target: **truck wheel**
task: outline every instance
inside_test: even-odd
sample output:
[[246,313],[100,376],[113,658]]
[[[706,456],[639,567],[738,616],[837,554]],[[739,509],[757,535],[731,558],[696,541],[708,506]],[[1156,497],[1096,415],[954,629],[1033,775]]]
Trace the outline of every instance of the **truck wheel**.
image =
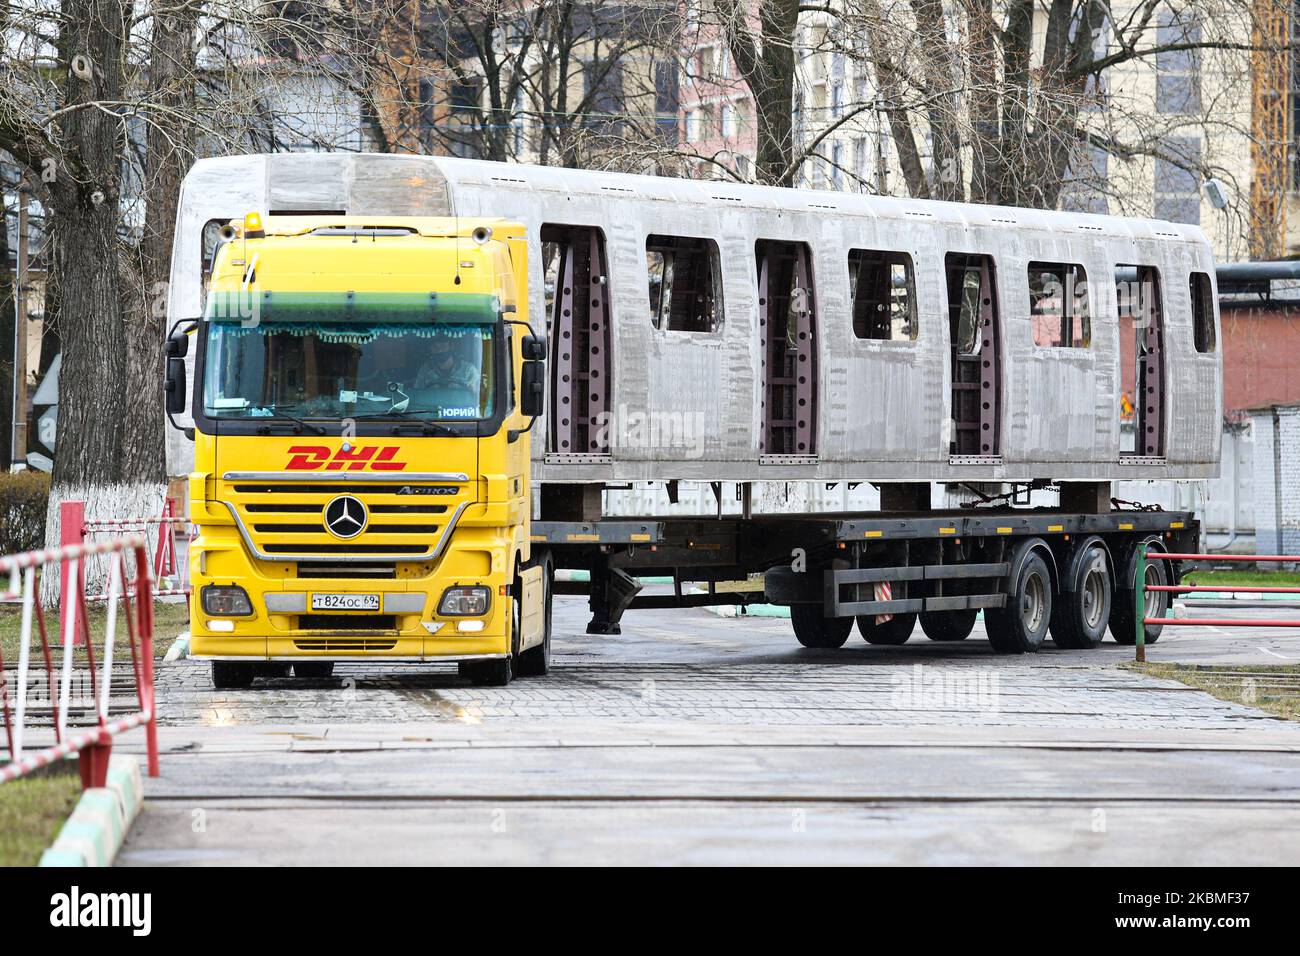
[[844,644],[852,627],[853,617],[837,618],[828,618],[823,615],[821,607],[815,604],[795,604],[790,607],[792,624],[796,637],[802,646],[812,648],[839,648]]
[[1053,608],[1050,630],[1054,643],[1062,649],[1091,649],[1103,640],[1111,610],[1112,586],[1104,549],[1099,543],[1087,547],[1077,564],[1070,590],[1059,593]]
[[882,624],[875,624],[875,615],[858,615],[857,622],[859,631],[864,640],[873,645],[902,645],[908,641],[913,631],[918,615],[914,612],[902,614],[896,614],[888,621]]
[[[1136,626],[1135,591],[1131,588],[1115,589],[1108,623],[1115,641],[1121,645],[1132,646],[1136,644]],[[1146,585],[1168,585],[1170,581],[1169,563],[1163,560],[1153,561],[1148,560],[1146,567]],[[1170,596],[1168,592],[1148,592],[1146,596],[1146,613],[1148,618],[1164,616],[1167,612]],[[1163,628],[1156,624],[1145,628],[1144,643],[1152,644],[1157,641]],[[1149,548],[1154,544],[1156,539],[1146,541]]]
[[298,678],[320,680],[328,679],[332,677],[334,669],[334,662],[330,661],[321,662],[316,661],[312,662],[296,662],[292,665],[294,676]]
[[509,684],[514,676],[512,658],[508,656],[503,658],[484,661],[461,662],[458,668],[460,675],[467,678],[476,686],[504,686]]
[[1047,565],[1040,553],[1030,555],[1021,568],[1014,590],[1004,608],[988,608],[985,619],[989,640],[995,652],[1008,654],[1038,651],[1046,636],[1052,613],[1052,596],[1051,576]]
[[966,610],[949,612],[922,612],[919,616],[922,630],[930,640],[943,642],[965,640],[973,629],[977,616],[977,610]]
[[251,686],[254,676],[254,665],[239,662],[219,661],[212,661],[212,681],[214,689],[222,690],[229,689],[243,689]]
[[518,677],[535,677],[545,676],[549,671],[551,655],[552,629],[552,586],[553,572],[549,555],[542,560],[543,576],[543,594],[544,634],[542,643],[522,652],[518,659]]

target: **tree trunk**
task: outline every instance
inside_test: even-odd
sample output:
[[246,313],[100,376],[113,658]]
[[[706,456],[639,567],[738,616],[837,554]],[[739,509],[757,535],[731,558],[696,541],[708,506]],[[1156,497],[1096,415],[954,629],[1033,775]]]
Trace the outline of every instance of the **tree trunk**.
[[165,481],[165,425],[162,390],[162,354],[172,248],[181,181],[194,160],[193,126],[182,119],[191,114],[194,97],[196,8],[192,6],[152,17],[148,101],[154,108],[147,138],[144,176],[146,213],[138,266],[125,271],[139,280],[138,294],[127,294],[131,304],[125,324],[127,403],[123,429],[122,479],[129,482]]
[[58,42],[61,58],[70,65],[64,111],[57,122],[68,152],[51,188],[53,266],[60,274],[60,331],[63,347],[59,386],[59,428],[54,469],[55,484],[109,484],[120,478],[121,427],[125,411],[125,359],[117,256],[122,120],[105,109],[85,105],[97,100],[114,102],[122,100],[125,22],[131,6],[118,0],[63,0],[63,25]]
[[[21,358],[14,353],[14,326],[15,320],[14,275],[9,266],[8,209],[0,202],[0,236],[0,355],[5,356],[0,362],[0,470],[7,471],[12,458],[13,403],[13,377],[16,369],[22,366]],[[25,200],[20,192],[19,202]]]
[[795,73],[794,42],[799,13],[799,0],[764,0],[759,9],[761,39],[756,40],[746,26],[744,7],[730,0],[718,4],[732,57],[754,96],[757,139],[756,176],[760,182],[778,185],[791,185],[797,173],[794,158],[793,102]]

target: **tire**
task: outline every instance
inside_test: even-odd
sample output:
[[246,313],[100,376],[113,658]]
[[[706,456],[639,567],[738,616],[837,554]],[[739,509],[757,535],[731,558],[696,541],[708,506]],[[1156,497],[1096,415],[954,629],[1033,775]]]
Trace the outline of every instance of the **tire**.
[[947,612],[922,612],[919,617],[922,630],[930,640],[944,642],[965,640],[972,631],[978,614],[976,610]]
[[803,647],[824,649],[841,647],[846,641],[853,624],[853,618],[828,618],[823,615],[821,606],[814,604],[795,604],[790,606],[791,614],[791,622],[797,639]]
[[985,621],[990,643],[996,653],[1011,654],[1035,652],[1040,648],[1047,634],[1052,613],[1053,595],[1049,569],[1041,554],[1031,553],[1022,565],[1013,593],[1009,595],[1007,607],[987,609]]
[[512,658],[508,656],[503,658],[484,661],[461,662],[458,669],[461,676],[466,677],[476,686],[505,686],[509,684],[514,676]]
[[218,690],[243,689],[250,687],[254,677],[254,667],[250,664],[238,662],[218,661],[212,661],[212,679],[213,687]]
[[[1121,588],[1114,592],[1109,620],[1109,628],[1116,642],[1130,647],[1136,644],[1136,626],[1135,591],[1131,588]],[[1148,561],[1146,583],[1150,585],[1168,585],[1170,581],[1169,562],[1162,560]],[[1147,617],[1161,617],[1168,611],[1170,596],[1168,592],[1147,593]],[[1155,644],[1162,631],[1162,626],[1156,625],[1146,627],[1144,638],[1146,644]],[[1154,543],[1154,539],[1146,542],[1149,546]]]
[[856,620],[860,634],[868,644],[896,646],[906,643],[911,636],[917,620],[917,613],[912,613],[896,614],[888,621],[882,624],[876,624],[874,620],[876,615],[859,615]]
[[552,604],[553,592],[552,588],[553,574],[549,557],[542,560],[543,571],[544,635],[542,643],[526,650],[519,655],[517,671],[519,677],[543,677],[549,672],[551,656],[552,630]]
[[1059,592],[1053,608],[1050,629],[1053,642],[1061,649],[1092,649],[1103,640],[1112,610],[1112,586],[1105,549],[1098,543],[1087,545],[1074,570],[1074,580],[1069,583],[1071,590]]
[[311,662],[296,662],[292,665],[294,677],[302,679],[324,680],[333,677],[334,661],[313,661]]

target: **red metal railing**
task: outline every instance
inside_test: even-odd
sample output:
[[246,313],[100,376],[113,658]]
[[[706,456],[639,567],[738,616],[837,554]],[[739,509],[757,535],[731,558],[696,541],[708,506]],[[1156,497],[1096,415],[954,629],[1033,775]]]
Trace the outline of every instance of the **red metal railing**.
[[[172,580],[172,587],[154,589],[154,597],[189,594],[188,563],[181,558],[180,533],[188,524],[187,519],[178,515],[174,500],[168,497],[161,516],[105,520],[85,518],[85,502],[74,500],[60,502],[60,545],[67,546],[83,545],[93,536],[103,534],[121,535],[134,533],[144,536],[155,583]],[[87,599],[98,602],[108,599],[106,590],[100,594],[92,595]],[[67,590],[66,570],[61,585],[61,593]],[[84,567],[82,587],[84,591]]]
[[[1146,626],[1300,627],[1300,620],[1147,617],[1146,596],[1148,592],[1178,594],[1201,592],[1232,592],[1300,594],[1300,587],[1271,587],[1204,585],[1159,585],[1145,584],[1149,558],[1146,543],[1138,549],[1135,581],[1144,585],[1135,587],[1136,661],[1145,662]],[[1300,556],[1271,555],[1183,554],[1158,551],[1150,554],[1151,559],[1166,561],[1200,560],[1287,563],[1300,563]]]
[[[0,704],[2,708],[10,762],[0,765],[0,783],[10,781],[77,751],[83,786],[104,786],[114,737],[139,725],[145,728],[149,776],[159,774],[153,667],[153,580],[145,538],[139,534],[109,540],[0,557],[0,582],[9,582],[0,593],[0,602],[21,604],[20,640],[15,692],[11,692],[0,647]],[[34,634],[44,661],[54,742],[27,754],[28,703]],[[84,561],[95,556],[106,556],[108,563],[104,640],[98,670],[94,645],[90,638],[88,599],[81,584]],[[125,622],[138,710],[109,720],[114,654],[117,649],[119,609]],[[54,655],[39,592],[39,576],[57,563],[62,584],[59,625],[63,661],[56,684]],[[80,672],[88,682],[96,726],[84,729],[68,727],[78,649],[84,654],[86,669]]]

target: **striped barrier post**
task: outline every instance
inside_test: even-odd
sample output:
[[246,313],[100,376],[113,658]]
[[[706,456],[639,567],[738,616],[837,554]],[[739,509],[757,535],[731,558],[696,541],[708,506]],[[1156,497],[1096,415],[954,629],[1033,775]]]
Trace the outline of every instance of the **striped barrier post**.
[[[153,665],[153,584],[145,537],[131,534],[110,541],[76,544],[0,557],[0,581],[8,579],[8,587],[0,593],[0,602],[21,604],[17,689],[12,708],[2,652],[0,656],[0,685],[9,761],[0,765],[0,783],[11,781],[75,752],[78,757],[84,787],[104,786],[114,737],[136,727],[144,726],[149,775],[159,775]],[[38,638],[47,672],[54,743],[29,754],[25,751],[33,635]],[[77,587],[86,558],[107,555],[109,580],[102,656],[98,664],[90,633],[84,589]],[[133,673],[137,709],[110,721],[111,684],[118,636],[119,604],[122,612]],[[39,597],[38,576],[52,565],[58,565],[63,590],[60,611],[62,663],[56,683],[50,637]],[[95,727],[69,729],[72,681],[77,655],[73,645],[84,653]]]

